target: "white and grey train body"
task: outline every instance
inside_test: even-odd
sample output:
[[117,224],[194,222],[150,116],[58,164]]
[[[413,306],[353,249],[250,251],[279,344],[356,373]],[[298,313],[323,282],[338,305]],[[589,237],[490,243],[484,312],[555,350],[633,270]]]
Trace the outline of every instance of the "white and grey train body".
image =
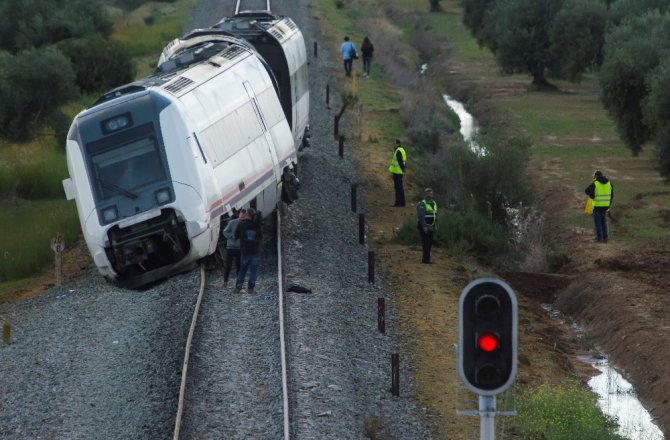
[[230,36],[219,35],[216,40],[191,45],[178,51],[151,76],[112,91],[98,100],[96,104],[76,116],[68,134],[66,150],[70,178],[63,182],[68,199],[75,199],[84,236],[94,261],[103,276],[129,287],[136,287],[189,268],[198,260],[216,252],[221,222],[235,209],[251,205],[269,216],[288,187],[283,182],[298,162],[294,138],[277,95],[276,86],[268,67],[248,43]]
[[306,48],[302,32],[290,18],[265,11],[237,11],[235,16],[224,18],[211,28],[194,30],[180,38],[174,40],[165,47],[159,60],[159,65],[171,59],[182,50],[196,42],[205,41],[209,38],[214,39],[221,35],[232,35],[245,40],[255,48],[271,69],[277,82],[279,98],[296,143],[301,148],[309,145],[309,98],[308,65]]

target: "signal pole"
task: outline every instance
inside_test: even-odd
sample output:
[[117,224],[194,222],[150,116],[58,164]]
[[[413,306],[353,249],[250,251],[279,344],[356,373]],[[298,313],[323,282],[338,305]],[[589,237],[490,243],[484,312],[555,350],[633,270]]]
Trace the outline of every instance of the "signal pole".
[[516,375],[517,351],[517,318],[518,312],[516,296],[510,286],[500,280],[492,278],[480,278],[470,283],[463,289],[459,302],[458,368],[460,377],[467,388],[479,395],[479,411],[459,411],[458,415],[480,415],[480,440],[495,440],[495,415],[516,415],[516,411],[496,412],[496,395],[510,387]]

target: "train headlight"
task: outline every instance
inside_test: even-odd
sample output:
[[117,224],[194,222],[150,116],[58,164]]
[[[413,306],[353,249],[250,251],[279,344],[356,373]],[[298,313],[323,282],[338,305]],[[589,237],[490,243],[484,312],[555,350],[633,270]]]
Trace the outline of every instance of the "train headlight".
[[102,121],[102,131],[106,134],[113,132],[132,126],[133,124],[132,118],[130,113],[126,113],[106,120]]
[[157,190],[155,193],[155,198],[158,205],[162,205],[170,202],[171,200],[171,194],[168,188],[162,188],[164,189]]
[[105,208],[102,211],[103,222],[108,223],[115,221],[118,217],[118,212],[116,206],[112,206]]

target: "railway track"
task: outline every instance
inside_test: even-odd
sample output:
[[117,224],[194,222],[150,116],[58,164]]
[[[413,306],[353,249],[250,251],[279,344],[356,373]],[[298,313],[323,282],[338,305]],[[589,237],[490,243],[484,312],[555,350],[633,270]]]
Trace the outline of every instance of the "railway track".
[[234,294],[232,289],[224,289],[220,269],[208,272],[201,268],[200,292],[197,298],[186,344],[179,395],[179,402],[173,439],[208,438],[290,438],[286,355],[284,337],[283,298],[281,256],[281,219],[278,213],[276,237],[264,246],[257,294]]

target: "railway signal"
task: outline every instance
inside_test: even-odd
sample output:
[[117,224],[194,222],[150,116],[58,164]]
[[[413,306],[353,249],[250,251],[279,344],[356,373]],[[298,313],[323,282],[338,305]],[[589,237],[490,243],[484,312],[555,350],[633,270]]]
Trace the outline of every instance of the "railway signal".
[[460,377],[468,389],[482,396],[493,396],[505,390],[513,383],[516,373],[517,351],[517,302],[513,290],[501,280],[490,278],[482,278],[472,282],[465,287],[460,297],[459,308],[458,368]]

